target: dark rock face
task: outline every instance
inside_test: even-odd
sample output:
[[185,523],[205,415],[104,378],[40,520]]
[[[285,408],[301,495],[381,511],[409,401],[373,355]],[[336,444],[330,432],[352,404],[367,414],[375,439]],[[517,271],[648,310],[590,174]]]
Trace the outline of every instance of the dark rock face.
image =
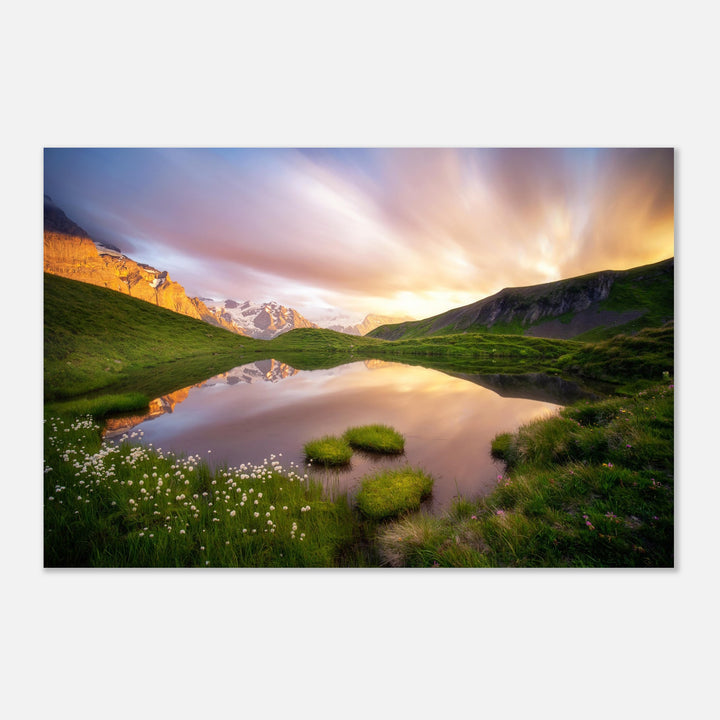
[[49,196],[45,194],[44,199],[44,230],[48,233],[54,233],[89,239],[90,237],[86,231],[68,218],[62,210],[54,204]]
[[616,272],[608,271],[599,274],[582,283],[572,283],[568,280],[523,288],[506,288],[495,295],[468,306],[440,315],[432,327],[433,332],[453,322],[461,330],[479,324],[490,328],[498,322],[509,323],[518,322],[524,325],[532,324],[544,318],[556,317],[569,312],[580,312],[604,300],[608,297],[616,276]]
[[619,312],[589,308],[574,315],[569,322],[564,323],[557,319],[552,319],[529,328],[524,333],[529,336],[557,339],[571,339],[583,333],[598,327],[614,327],[628,323],[641,317],[648,311],[644,310],[636,310],[624,312]]
[[260,330],[264,331],[268,329],[272,324],[273,319],[270,314],[267,310],[263,309],[255,317],[253,321],[254,326]]

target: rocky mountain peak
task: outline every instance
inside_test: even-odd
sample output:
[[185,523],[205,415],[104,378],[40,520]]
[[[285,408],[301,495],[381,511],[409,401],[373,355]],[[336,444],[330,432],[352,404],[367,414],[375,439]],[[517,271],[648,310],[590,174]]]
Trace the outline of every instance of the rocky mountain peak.
[[44,271],[53,274],[110,289],[241,334],[246,334],[239,329],[217,317],[197,298],[189,298],[181,285],[172,281],[167,271],[161,271],[143,263],[136,262],[123,254],[115,247],[94,241],[87,232],[73,221],[46,195],[44,206]]
[[206,305],[215,316],[232,325],[245,334],[258,339],[271,339],[282,333],[298,328],[318,328],[316,324],[311,322],[296,310],[284,306],[275,301],[268,301],[261,303],[255,303],[248,300],[241,302],[232,299],[222,300],[205,299]]

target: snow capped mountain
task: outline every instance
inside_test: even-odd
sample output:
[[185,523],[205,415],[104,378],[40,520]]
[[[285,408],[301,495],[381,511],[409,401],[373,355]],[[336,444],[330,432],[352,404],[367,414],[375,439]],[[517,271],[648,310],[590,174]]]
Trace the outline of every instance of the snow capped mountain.
[[223,384],[234,385],[240,383],[250,384],[261,381],[275,383],[298,374],[298,370],[286,364],[273,359],[267,359],[237,367],[227,372],[216,376],[206,381],[205,385]]
[[273,301],[258,304],[250,301],[239,302],[232,300],[215,300],[204,298],[202,300],[218,319],[228,322],[248,336],[260,339],[271,339],[282,333],[298,328],[318,328],[316,324],[311,322],[294,309],[288,308]]

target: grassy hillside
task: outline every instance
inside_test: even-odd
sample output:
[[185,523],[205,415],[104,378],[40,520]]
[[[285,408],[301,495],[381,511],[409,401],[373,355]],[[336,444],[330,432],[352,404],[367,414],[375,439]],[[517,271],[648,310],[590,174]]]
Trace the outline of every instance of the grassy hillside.
[[599,304],[599,309],[619,312],[640,309],[645,311],[642,317],[618,327],[608,328],[600,327],[576,336],[577,340],[594,342],[600,340],[604,340],[619,334],[632,334],[644,328],[657,328],[674,319],[674,274],[669,272],[648,273],[646,268],[637,268],[628,272],[614,283],[607,300]]
[[598,343],[497,334],[463,333],[395,341],[386,341],[368,337],[350,336],[328,330],[294,330],[251,350],[266,358],[270,355],[299,369],[316,369],[364,359],[382,359],[450,371],[502,374],[535,372],[594,380],[624,385],[639,379],[659,379],[663,372],[674,372],[674,330],[672,322],[660,328],[650,328],[633,335],[618,335]]
[[239,364],[241,353],[256,342],[208,324],[114,291],[52,275],[46,274],[44,285],[44,320],[45,400],[56,400],[114,386],[118,382],[164,364],[163,372],[173,374],[169,367],[184,360],[180,374],[186,377],[188,373],[187,360],[201,378]]
[[674,323],[668,323],[662,327],[645,329],[634,335],[622,335],[596,343],[581,344],[579,348],[558,360],[558,365],[567,375],[591,377],[595,379],[616,382],[623,378],[660,378],[664,373],[674,375]]
[[452,335],[392,342],[373,338],[352,336],[328,330],[297,329],[284,334],[253,351],[261,354],[270,352],[273,357],[300,369],[316,369],[364,359],[381,359],[447,370],[468,370],[517,373],[533,370],[550,370],[554,368],[556,360],[581,347],[579,342],[510,336]]
[[519,288],[507,288],[488,298],[423,320],[381,326],[369,333],[370,337],[392,340],[412,339],[460,333],[513,334],[551,338],[596,341],[622,333],[627,334],[644,328],[660,326],[674,318],[674,258],[625,271],[603,271],[545,284]]

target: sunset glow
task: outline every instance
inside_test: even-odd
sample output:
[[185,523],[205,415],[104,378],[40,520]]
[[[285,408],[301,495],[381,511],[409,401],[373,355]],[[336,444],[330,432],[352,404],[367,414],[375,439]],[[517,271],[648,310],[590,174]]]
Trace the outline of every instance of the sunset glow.
[[357,322],[367,313],[427,317],[486,297],[505,287],[531,285],[607,269],[624,269],[668,258],[674,254],[674,158],[672,149],[101,149],[45,149],[45,193],[96,240],[114,244],[134,260],[165,270],[193,296],[257,301],[273,300],[294,308],[319,325],[339,318]]

